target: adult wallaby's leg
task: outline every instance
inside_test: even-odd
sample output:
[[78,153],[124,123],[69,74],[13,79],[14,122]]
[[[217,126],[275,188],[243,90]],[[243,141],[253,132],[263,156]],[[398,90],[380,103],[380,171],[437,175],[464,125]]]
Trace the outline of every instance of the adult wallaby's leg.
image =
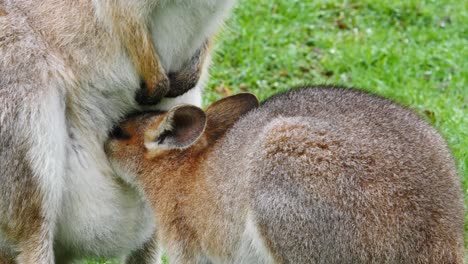
[[0,18],[0,191],[0,235],[10,252],[1,252],[6,255],[13,253],[17,264],[39,264],[54,263],[53,245],[56,219],[61,207],[63,188],[63,178],[66,166],[66,156],[67,132],[65,118],[65,83],[73,83],[68,75],[70,72],[62,61],[30,26],[20,10],[15,8],[13,1],[6,1],[6,7],[0,0],[0,7],[7,15]]
[[157,240],[155,235],[153,238],[146,242],[142,248],[134,252],[125,262],[127,264],[152,264],[161,263],[161,251],[158,246]]
[[48,223],[44,223],[39,228],[35,234],[34,234],[25,241],[20,243],[20,248],[21,252],[16,261],[20,264],[43,264],[54,263],[53,244],[53,231]]
[[2,234],[17,253],[16,262],[22,264],[39,264],[54,263],[53,245],[55,222],[59,210],[63,186],[62,181],[65,168],[65,151],[66,137],[64,100],[54,88],[33,95],[26,92],[39,88],[29,84],[23,86],[15,86],[16,91],[12,91],[12,86],[6,85],[2,87],[5,91],[11,91],[10,98],[0,96],[0,105],[2,105],[0,138],[0,167],[2,167],[0,193],[0,225]]
[[5,252],[0,252],[0,264],[12,264],[16,263],[14,261],[14,257],[12,255]]

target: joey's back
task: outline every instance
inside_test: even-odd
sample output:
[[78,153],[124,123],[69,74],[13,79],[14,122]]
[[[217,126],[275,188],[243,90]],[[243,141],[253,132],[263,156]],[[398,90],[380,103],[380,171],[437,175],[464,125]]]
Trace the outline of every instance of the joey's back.
[[225,175],[219,182],[231,181],[242,186],[242,193],[250,197],[250,207],[267,242],[280,260],[289,263],[460,263],[463,256],[463,205],[459,182],[453,160],[443,140],[433,128],[412,112],[381,98],[354,90],[328,87],[316,87],[295,90],[270,98],[257,109],[250,112],[230,129],[211,156],[217,165],[218,175]]

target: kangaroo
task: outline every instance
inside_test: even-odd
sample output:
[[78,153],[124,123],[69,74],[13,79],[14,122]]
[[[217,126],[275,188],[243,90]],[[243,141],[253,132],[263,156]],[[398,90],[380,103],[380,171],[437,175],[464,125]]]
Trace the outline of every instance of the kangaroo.
[[152,204],[156,220],[157,238],[173,263],[414,263],[463,263],[463,228],[464,210],[461,189],[453,160],[443,140],[433,128],[412,112],[387,100],[357,90],[318,86],[295,90],[271,97],[258,108],[254,95],[242,94],[223,99],[209,106],[205,112],[195,106],[181,105],[166,112],[148,113],[124,120],[105,147],[115,169],[133,176]]
[[233,4],[233,0],[131,0],[0,0],[0,182],[0,263],[40,264],[51,263],[68,263],[76,259],[90,257],[116,257],[131,263],[154,263],[156,258],[152,253],[156,245],[152,239],[155,226],[152,210],[146,199],[126,176],[117,174],[113,171],[104,152],[103,145],[114,125],[128,113],[146,108],[169,108],[176,103],[201,104],[201,89],[207,75],[212,39]]

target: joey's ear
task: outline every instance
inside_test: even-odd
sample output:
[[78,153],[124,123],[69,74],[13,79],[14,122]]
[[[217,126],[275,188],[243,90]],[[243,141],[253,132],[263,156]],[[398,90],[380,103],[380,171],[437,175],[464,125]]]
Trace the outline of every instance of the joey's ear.
[[243,115],[252,109],[258,107],[259,102],[255,95],[248,93],[243,93],[231,96],[222,99],[214,103],[208,107],[206,111],[207,117],[207,133],[211,140],[218,138],[224,134],[229,128],[233,126],[236,121]]
[[203,110],[195,106],[189,105],[181,105],[175,107],[168,111],[162,121],[154,125],[149,127],[145,133],[145,146],[149,149],[183,149],[188,147],[195,143],[204,131],[206,123],[206,116]]

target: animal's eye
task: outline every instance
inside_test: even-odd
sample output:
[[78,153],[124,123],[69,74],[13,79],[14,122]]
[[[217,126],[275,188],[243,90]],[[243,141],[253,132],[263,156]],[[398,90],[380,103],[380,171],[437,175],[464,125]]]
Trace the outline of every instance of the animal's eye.
[[125,132],[120,126],[115,126],[110,133],[109,137],[115,139],[123,140],[127,140],[130,139],[130,135]]

